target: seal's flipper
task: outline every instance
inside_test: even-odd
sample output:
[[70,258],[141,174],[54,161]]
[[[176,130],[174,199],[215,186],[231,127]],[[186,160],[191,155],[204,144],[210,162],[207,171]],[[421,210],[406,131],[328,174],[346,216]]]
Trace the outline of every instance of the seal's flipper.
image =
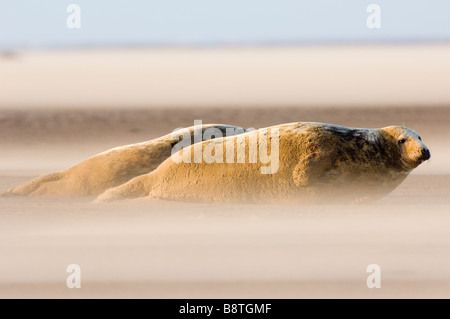
[[56,173],[52,173],[42,176],[38,177],[35,179],[25,184],[18,186],[7,191],[5,195],[7,194],[20,195],[26,196],[27,195],[33,195],[33,192],[37,191],[43,184],[54,182],[58,181],[62,179],[63,175],[61,172],[54,172]]
[[323,165],[321,165],[319,156],[316,152],[311,154],[307,155],[300,159],[299,163],[294,167],[292,174],[295,185],[300,187],[304,187],[312,185],[322,174],[324,170],[323,169]]
[[141,175],[132,179],[124,184],[113,188],[108,189],[97,197],[94,202],[98,203],[101,202],[109,202],[122,199],[143,197],[149,195],[152,185],[152,173],[148,173],[150,174]]

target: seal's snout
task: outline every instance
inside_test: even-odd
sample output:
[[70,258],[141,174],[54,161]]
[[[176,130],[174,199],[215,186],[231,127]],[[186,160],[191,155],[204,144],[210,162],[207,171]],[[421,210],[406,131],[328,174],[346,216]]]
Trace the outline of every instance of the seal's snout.
[[429,148],[422,148],[421,151],[421,160],[425,161],[429,159],[430,159],[431,155],[429,150],[427,149]]

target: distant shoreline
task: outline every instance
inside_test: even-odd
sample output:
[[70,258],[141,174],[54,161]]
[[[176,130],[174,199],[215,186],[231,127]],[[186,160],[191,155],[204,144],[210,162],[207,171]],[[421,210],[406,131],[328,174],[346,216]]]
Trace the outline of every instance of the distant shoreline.
[[340,40],[331,40],[289,41],[272,41],[250,42],[229,42],[225,41],[211,42],[169,42],[147,43],[88,43],[73,45],[65,45],[48,43],[40,45],[8,45],[4,46],[0,45],[0,55],[17,52],[48,51],[73,51],[96,50],[133,50],[137,49],[141,50],[152,49],[214,49],[269,48],[294,48],[299,47],[356,46],[404,46],[427,45],[450,45],[450,39],[444,38],[431,38],[423,39],[419,38],[401,39],[394,38],[394,39],[353,39],[338,41]]

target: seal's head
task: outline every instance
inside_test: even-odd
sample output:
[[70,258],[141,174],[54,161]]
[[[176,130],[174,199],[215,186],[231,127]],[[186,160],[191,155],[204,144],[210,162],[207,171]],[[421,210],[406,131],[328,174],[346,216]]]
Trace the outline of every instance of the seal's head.
[[430,151],[422,141],[422,140],[418,133],[406,127],[393,126],[381,128],[381,133],[391,146],[391,149],[394,153],[397,149],[403,167],[409,170],[416,168],[419,165],[430,158]]

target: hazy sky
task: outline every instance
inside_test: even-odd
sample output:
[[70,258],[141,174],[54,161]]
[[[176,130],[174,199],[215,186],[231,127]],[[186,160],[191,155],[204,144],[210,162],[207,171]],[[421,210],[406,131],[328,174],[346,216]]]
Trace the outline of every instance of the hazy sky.
[[[47,47],[64,47],[116,45],[199,44],[292,43],[318,42],[440,40],[450,40],[450,0],[385,0],[373,1],[351,0],[180,0],[83,0],[73,1],[51,0],[0,0],[0,48]],[[68,14],[65,9],[70,3],[78,4],[81,9],[81,29],[70,29],[65,25]],[[366,8],[371,3],[379,4],[381,11],[381,29],[369,29],[366,24],[367,15]]]

